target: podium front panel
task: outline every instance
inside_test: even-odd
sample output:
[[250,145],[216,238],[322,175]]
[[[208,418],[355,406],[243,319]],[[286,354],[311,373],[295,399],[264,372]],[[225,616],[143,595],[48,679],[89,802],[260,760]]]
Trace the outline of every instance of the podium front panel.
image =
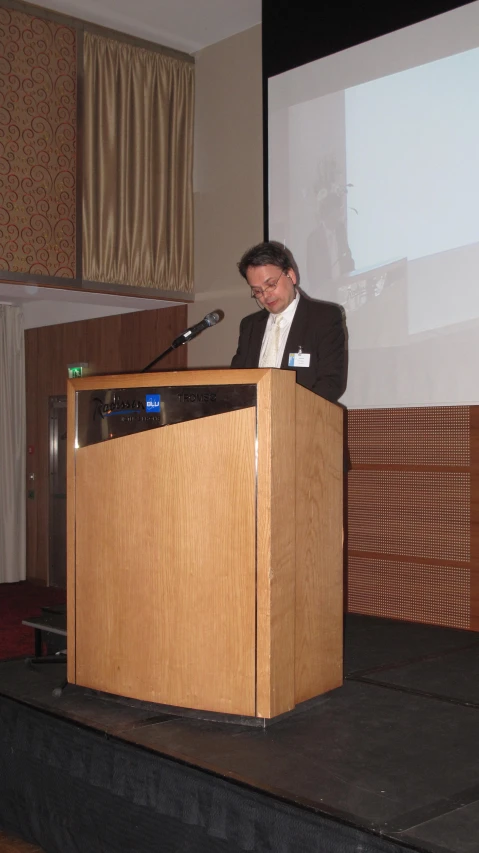
[[251,716],[255,716],[255,603],[256,587],[255,514],[256,486],[256,407],[250,407],[150,430],[78,448],[75,454],[75,489],[76,517],[75,542],[75,684],[146,701]]

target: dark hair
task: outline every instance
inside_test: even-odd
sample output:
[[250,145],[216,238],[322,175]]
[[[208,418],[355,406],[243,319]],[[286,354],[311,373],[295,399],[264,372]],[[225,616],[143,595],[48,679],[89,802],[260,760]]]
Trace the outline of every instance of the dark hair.
[[248,267],[257,267],[269,265],[274,265],[286,273],[293,268],[299,283],[299,272],[292,253],[280,243],[273,241],[258,244],[247,250],[243,255],[237,265],[240,273],[243,278],[247,278],[246,274]]

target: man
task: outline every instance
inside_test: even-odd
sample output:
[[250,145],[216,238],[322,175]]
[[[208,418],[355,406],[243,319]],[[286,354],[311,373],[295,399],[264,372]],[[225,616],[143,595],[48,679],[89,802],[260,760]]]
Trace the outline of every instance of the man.
[[341,308],[334,304],[313,300],[298,292],[299,274],[291,253],[277,242],[265,242],[251,248],[243,256],[238,264],[239,271],[250,287],[251,295],[262,309],[245,317],[241,322],[238,348],[230,366],[237,368],[275,367],[295,370],[297,382],[315,393],[332,402],[336,402],[345,391],[347,368],[345,342],[345,326]]

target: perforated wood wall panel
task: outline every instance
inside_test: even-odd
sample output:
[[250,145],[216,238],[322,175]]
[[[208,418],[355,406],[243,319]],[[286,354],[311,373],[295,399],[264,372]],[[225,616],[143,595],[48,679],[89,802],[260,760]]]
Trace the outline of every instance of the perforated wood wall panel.
[[452,560],[469,561],[470,555],[470,479],[469,474],[448,472],[352,470],[348,489],[349,499],[349,546],[354,551],[364,551],[411,557],[425,557],[436,560]]
[[348,443],[352,466],[348,479],[348,508],[347,521],[348,567],[347,577],[348,609],[353,612],[462,628],[479,627],[479,561],[478,489],[479,467],[479,407],[445,407],[353,411],[348,413]]
[[411,465],[468,466],[470,462],[470,440],[469,436],[470,424],[469,407],[451,407],[359,410],[348,412],[348,437],[352,464],[383,465],[396,464],[402,466]]
[[386,617],[446,626],[454,625],[459,628],[469,628],[469,606],[470,572],[468,567],[458,567],[447,565],[432,565],[410,562],[350,557],[349,568],[355,580],[349,592],[350,609],[355,612]]

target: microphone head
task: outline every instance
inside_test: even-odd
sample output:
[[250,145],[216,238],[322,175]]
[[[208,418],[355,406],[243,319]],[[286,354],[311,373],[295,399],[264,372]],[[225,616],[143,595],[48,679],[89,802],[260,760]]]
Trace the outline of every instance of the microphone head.
[[224,317],[224,312],[220,309],[217,310],[206,315],[204,319],[208,326],[212,326],[216,324],[221,321]]

